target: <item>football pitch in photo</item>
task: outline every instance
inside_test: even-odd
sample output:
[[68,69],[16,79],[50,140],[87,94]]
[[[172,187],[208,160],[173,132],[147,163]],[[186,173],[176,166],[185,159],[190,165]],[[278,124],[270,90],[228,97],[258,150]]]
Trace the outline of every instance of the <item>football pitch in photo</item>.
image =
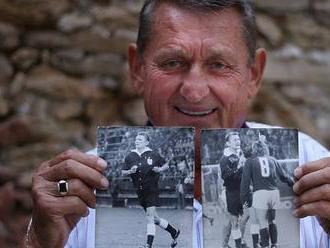
[[[97,214],[103,217],[98,219],[98,223],[96,226],[96,231],[99,235],[95,242],[97,248],[107,248],[111,247],[118,248],[135,248],[145,243],[146,235],[146,221],[145,214],[142,208],[120,208],[98,207]],[[192,248],[192,210],[187,210],[163,209],[159,208],[157,211],[159,215],[165,218],[170,222],[175,224],[180,230],[180,235],[178,239],[178,243],[176,247],[183,248]],[[159,248],[169,248],[172,241],[171,237],[168,233],[157,227],[153,246]]]
[[[293,219],[292,214],[286,209],[284,210],[277,210],[276,215],[276,222],[278,226],[278,239],[277,248],[299,248],[299,221],[287,221]],[[222,215],[219,215],[221,208],[213,206],[209,206],[208,210],[205,214],[210,217],[214,218],[212,225],[208,222],[210,221],[204,219],[204,248],[221,247],[224,236],[223,231],[229,220]],[[250,221],[248,221],[246,227],[244,238],[248,246],[249,247],[253,247],[252,242],[252,236],[250,232]],[[235,247],[234,241],[230,236],[229,243],[229,247]]]

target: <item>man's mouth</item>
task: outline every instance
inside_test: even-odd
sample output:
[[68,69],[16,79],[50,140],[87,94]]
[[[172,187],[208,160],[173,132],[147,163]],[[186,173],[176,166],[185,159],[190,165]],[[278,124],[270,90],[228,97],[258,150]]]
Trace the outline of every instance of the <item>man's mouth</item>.
[[200,117],[204,116],[209,115],[215,112],[218,109],[214,108],[210,109],[201,111],[194,111],[181,108],[177,107],[175,107],[178,112],[179,110],[179,112],[184,114],[187,115],[195,117]]

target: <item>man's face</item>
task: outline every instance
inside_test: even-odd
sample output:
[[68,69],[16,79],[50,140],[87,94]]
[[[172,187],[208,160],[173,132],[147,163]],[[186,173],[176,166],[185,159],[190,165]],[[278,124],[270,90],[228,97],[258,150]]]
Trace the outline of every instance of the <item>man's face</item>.
[[236,149],[240,148],[241,142],[239,135],[235,134],[231,135],[228,138],[228,140],[226,145],[229,147]]
[[244,121],[250,99],[254,97],[258,89],[262,70],[248,65],[248,57],[247,48],[243,38],[241,18],[235,9],[228,9],[221,12],[193,13],[168,4],[161,4],[155,12],[153,26],[154,32],[143,56],[143,61],[138,60],[135,47],[130,47],[130,58],[131,74],[135,88],[143,95],[147,114],[151,122],[157,126],[192,126],[199,128],[240,127]]
[[136,150],[137,149],[142,149],[146,147],[147,147],[147,146],[149,143],[146,138],[145,136],[141,135],[137,135],[135,141]]

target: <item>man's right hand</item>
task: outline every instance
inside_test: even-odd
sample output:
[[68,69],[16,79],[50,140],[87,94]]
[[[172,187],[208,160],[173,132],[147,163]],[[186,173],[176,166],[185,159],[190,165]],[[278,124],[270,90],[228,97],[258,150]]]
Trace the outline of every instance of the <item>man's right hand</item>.
[[133,165],[135,166],[132,166],[130,170],[130,174],[133,174],[137,172],[138,165],[137,167],[137,165]]
[[[71,149],[59,155],[52,159],[41,164],[33,178],[32,194],[34,206],[33,208],[32,223],[31,229],[29,233],[29,247],[63,247],[67,241],[70,233],[81,218],[89,214],[88,208],[95,208],[96,200],[94,189],[107,189],[109,185],[108,180],[101,174],[107,166],[106,162],[102,159],[96,156],[86,154],[79,151]],[[66,180],[68,183],[68,191],[67,195],[63,196],[58,192],[57,183],[61,180]]]

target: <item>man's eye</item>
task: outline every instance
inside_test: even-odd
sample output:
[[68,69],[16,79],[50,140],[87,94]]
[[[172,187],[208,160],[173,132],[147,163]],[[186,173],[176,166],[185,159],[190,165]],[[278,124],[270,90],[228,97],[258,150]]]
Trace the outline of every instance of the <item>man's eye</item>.
[[214,63],[210,63],[210,65],[212,69],[216,69],[217,70],[226,68],[226,65],[224,63],[218,62],[212,62]]
[[177,60],[170,60],[163,62],[161,65],[162,68],[167,69],[175,69],[180,67],[184,65],[183,64],[181,61]]

